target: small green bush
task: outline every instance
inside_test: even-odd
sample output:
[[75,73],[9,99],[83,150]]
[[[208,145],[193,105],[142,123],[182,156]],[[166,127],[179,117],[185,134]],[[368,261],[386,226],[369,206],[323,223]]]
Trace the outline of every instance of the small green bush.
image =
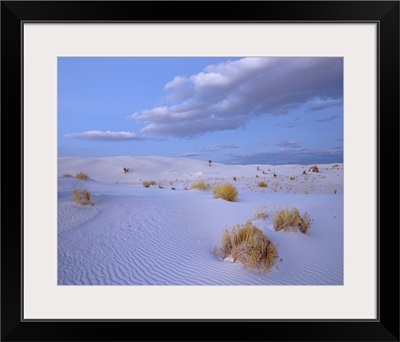
[[236,188],[231,184],[230,183],[226,183],[224,184],[218,185],[213,188],[213,192],[214,198],[221,198],[225,200],[233,202],[237,200],[238,192]]

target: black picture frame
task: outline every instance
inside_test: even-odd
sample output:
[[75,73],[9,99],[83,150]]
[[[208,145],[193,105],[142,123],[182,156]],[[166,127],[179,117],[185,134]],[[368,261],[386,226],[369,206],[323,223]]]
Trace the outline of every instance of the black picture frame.
[[[399,341],[399,117],[399,1],[176,1],[1,1],[1,162],[1,315],[1,341],[224,341]],[[86,320],[24,320],[22,314],[22,270],[23,178],[18,173],[23,174],[22,98],[21,93],[22,71],[21,65],[22,27],[23,22],[58,22],[62,21],[91,22],[125,21],[158,22],[301,22],[346,22],[351,23],[376,22],[379,28],[378,47],[378,190],[378,220],[377,224],[378,242],[378,320],[353,319],[349,320],[228,320]]]

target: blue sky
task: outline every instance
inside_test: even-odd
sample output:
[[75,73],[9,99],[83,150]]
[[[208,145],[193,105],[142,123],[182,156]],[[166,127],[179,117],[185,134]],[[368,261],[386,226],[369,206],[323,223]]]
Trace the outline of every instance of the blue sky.
[[343,162],[343,58],[174,58],[155,57],[147,58],[97,58],[59,57],[58,63],[58,156],[72,156],[93,157],[126,155],[139,156],[154,155],[189,158],[231,164],[310,164]]

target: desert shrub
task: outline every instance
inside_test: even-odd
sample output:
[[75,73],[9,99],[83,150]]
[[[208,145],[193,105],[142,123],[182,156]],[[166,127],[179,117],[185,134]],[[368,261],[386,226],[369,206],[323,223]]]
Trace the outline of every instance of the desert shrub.
[[205,190],[209,188],[209,186],[206,182],[202,180],[203,181],[199,181],[194,183],[190,186],[190,189],[192,189]]
[[126,167],[123,168],[124,173],[129,173],[130,171],[130,169]]
[[236,181],[237,181],[237,179],[234,175],[233,180]]
[[295,177],[290,177],[290,180],[295,180]]
[[232,201],[233,202],[237,200],[238,193],[237,189],[231,184],[229,183],[226,183],[215,186],[213,189],[214,198],[221,198],[228,201]]
[[172,187],[171,190],[176,190],[176,188],[174,187]]
[[307,175],[307,172],[304,170],[302,174],[305,175]]
[[319,171],[318,167],[315,165],[311,167],[310,166],[309,172],[314,172],[318,173]]
[[220,257],[223,259],[231,257],[234,263],[238,261],[247,267],[260,271],[265,271],[270,269],[278,255],[276,248],[266,235],[265,236],[261,230],[251,224],[250,220],[243,224],[236,224],[231,230],[227,229],[224,231],[221,239],[220,252]]
[[93,206],[94,204],[95,203],[91,202],[91,196],[89,192],[85,189],[81,190],[73,190],[72,194],[73,198],[73,201],[76,203],[84,206],[89,204]]
[[73,177],[73,175],[69,173],[65,173],[64,172],[63,177]]
[[267,212],[267,208],[268,207],[264,206],[260,208],[256,208],[254,212],[253,218],[256,220],[267,220],[265,219],[269,216]]
[[304,213],[302,218],[297,208],[286,208],[277,211],[274,215],[273,222],[273,226],[276,231],[281,231],[279,230],[287,231],[294,230],[298,229],[300,232],[305,233],[307,232],[313,222],[308,213]]
[[209,166],[211,167],[212,160],[208,160]]
[[85,180],[85,181],[90,179],[90,176],[87,176],[89,175],[83,172],[80,172],[76,174],[75,177],[76,178],[81,180]]
[[277,177],[277,175],[274,171],[273,177],[274,176],[275,179]]
[[267,183],[263,181],[259,181],[261,182],[258,182],[258,187],[267,187]]
[[153,180],[149,181],[144,181],[143,180],[142,185],[147,188],[151,186],[149,185],[156,185],[156,182]]

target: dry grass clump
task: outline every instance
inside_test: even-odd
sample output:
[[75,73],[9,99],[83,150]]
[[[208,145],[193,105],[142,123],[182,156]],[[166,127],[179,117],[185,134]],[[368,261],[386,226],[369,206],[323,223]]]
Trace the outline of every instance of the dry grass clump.
[[65,173],[64,172],[63,177],[73,177],[73,175],[69,173]]
[[84,206],[89,204],[93,206],[94,204],[91,200],[91,196],[89,192],[85,189],[81,190],[74,190],[72,191],[73,201],[76,203]]
[[147,188],[151,186],[149,185],[156,185],[156,182],[153,180],[149,181],[144,181],[143,180],[142,185]]
[[193,189],[203,190],[207,190],[209,187],[209,186],[206,182],[202,180],[203,181],[199,181],[194,183],[190,186],[190,190]]
[[230,230],[226,228],[221,239],[220,256],[223,259],[230,257],[232,258],[234,262],[238,261],[247,267],[260,271],[265,271],[270,269],[278,255],[276,248],[272,242],[263,233],[260,229],[252,225],[250,220],[243,224],[237,224]]
[[233,202],[237,200],[238,193],[237,189],[231,184],[229,183],[225,183],[215,186],[213,189],[214,198],[221,198],[225,200]]
[[80,172],[76,174],[75,177],[76,178],[81,180],[85,180],[86,181],[90,179],[90,176],[87,176],[89,175],[83,172]]
[[267,187],[267,183],[263,181],[259,181],[261,182],[258,182],[258,187]]
[[264,206],[260,208],[256,208],[254,212],[253,218],[256,220],[267,220],[265,219],[269,216],[267,212],[267,208],[268,207]]
[[311,226],[313,222],[308,213],[304,213],[302,218],[297,208],[284,208],[284,209],[277,211],[274,216],[273,221],[273,226],[276,231],[281,231],[279,230],[288,231],[297,229],[301,232],[305,234]]

